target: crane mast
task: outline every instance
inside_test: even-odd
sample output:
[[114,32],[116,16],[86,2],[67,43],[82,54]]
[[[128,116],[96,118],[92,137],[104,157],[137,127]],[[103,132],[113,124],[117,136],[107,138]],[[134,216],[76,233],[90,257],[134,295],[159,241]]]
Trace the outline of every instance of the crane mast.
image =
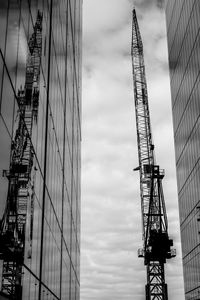
[[165,282],[165,277],[164,264],[166,263],[166,259],[169,259],[175,256],[175,250],[170,248],[173,246],[173,241],[169,239],[167,217],[163,192],[162,185],[162,180],[164,176],[164,171],[156,163],[151,128],[147,88],[142,41],[139,28],[135,9],[133,9],[132,22],[132,40],[131,49],[132,63],[133,81],[135,104],[136,123],[138,150],[139,166],[133,170],[139,170],[140,176],[140,186],[141,206],[142,218],[143,240],[143,248],[138,250],[138,256],[144,258],[144,263],[146,266],[147,273],[146,296],[146,300],[151,300],[155,299],[164,300],[168,300],[167,285]]
[[36,22],[34,27],[34,31],[28,42],[28,53],[26,65],[25,84],[24,89],[20,88],[17,95],[18,109],[18,117],[14,137],[11,144],[10,163],[9,170],[3,170],[3,176],[7,177],[8,181],[8,188],[6,205],[0,228],[0,259],[1,263],[0,286],[0,290],[2,294],[13,300],[22,300],[23,270],[25,255],[29,260],[31,257],[34,203],[34,176],[36,168],[34,168],[34,152],[31,140],[34,125],[37,121],[37,117],[39,101],[39,89],[40,69],[42,45],[42,13],[38,11]]

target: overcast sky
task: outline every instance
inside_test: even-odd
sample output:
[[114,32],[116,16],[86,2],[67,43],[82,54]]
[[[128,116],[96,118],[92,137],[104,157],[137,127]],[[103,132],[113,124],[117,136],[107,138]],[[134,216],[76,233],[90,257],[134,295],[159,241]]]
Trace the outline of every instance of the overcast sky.
[[[132,69],[130,52],[131,38],[131,29],[133,0],[83,0],[83,77],[82,122],[82,222],[81,293],[81,300],[145,300],[146,270],[142,259],[137,258],[137,251],[142,245],[142,236],[139,185],[139,173],[131,171],[138,166],[138,160],[132,76]],[[177,257],[169,261],[166,267],[166,279],[170,300],[184,300],[179,227],[178,206],[175,171],[174,145],[173,141],[171,107],[167,54],[165,19],[161,1],[155,0],[136,0],[135,5],[144,46],[146,68],[149,96],[149,103],[157,163],[165,170],[166,175],[163,181],[169,224],[169,236],[174,239],[174,244],[177,251]]]

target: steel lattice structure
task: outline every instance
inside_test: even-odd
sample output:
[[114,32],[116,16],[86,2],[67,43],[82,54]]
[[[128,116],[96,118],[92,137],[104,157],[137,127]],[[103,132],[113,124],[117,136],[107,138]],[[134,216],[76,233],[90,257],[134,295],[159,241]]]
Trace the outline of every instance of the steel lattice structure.
[[173,242],[168,235],[168,228],[166,211],[162,185],[162,180],[164,176],[164,173],[155,162],[154,145],[153,146],[150,118],[145,70],[143,50],[143,46],[138,24],[135,9],[133,9],[132,30],[132,41],[131,48],[132,62],[133,80],[135,104],[137,135],[138,149],[139,167],[134,170],[140,170],[140,187],[141,203],[143,234],[143,249],[138,250],[138,256],[144,258],[144,262],[146,266],[147,272],[146,300],[168,300],[167,287],[165,280],[164,264],[166,260],[175,256],[175,250],[171,248]]
[[9,299],[18,300],[22,299],[22,286],[23,272],[24,256],[31,257],[32,230],[34,203],[34,153],[31,141],[32,131],[34,122],[37,122],[37,117],[39,101],[39,90],[40,68],[42,45],[42,13],[38,11],[37,18],[34,28],[34,31],[28,43],[28,56],[26,65],[25,84],[24,89],[21,88],[18,92],[17,98],[19,110],[18,113],[18,120],[14,138],[11,145],[10,166],[8,171],[4,170],[2,174],[8,178],[8,185],[7,202],[0,229],[0,260],[2,261],[1,288],[2,293],[9,296]]

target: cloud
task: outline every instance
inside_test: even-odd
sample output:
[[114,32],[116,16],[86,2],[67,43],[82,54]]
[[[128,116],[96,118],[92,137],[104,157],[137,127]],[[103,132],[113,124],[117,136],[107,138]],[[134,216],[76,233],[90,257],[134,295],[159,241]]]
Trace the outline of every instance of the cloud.
[[164,5],[165,0],[135,0],[133,1],[136,7],[142,9],[144,11],[152,7],[156,8],[161,9],[165,6]]
[[111,31],[115,32],[117,28],[121,27],[126,21],[126,17],[129,12],[127,9],[132,5],[126,0],[121,0],[117,5],[115,0],[108,0],[110,1],[103,0],[100,2],[91,0],[87,0],[84,4],[83,11],[83,17],[85,34],[89,34],[92,35],[98,32],[101,36],[104,32]]
[[[140,205],[139,172],[133,172],[133,168],[138,167],[138,162],[132,76],[132,69],[130,53],[133,1],[125,0],[111,0],[107,1],[85,0],[83,7],[83,87],[82,122],[82,216],[81,226],[82,230],[81,283],[81,300],[134,299],[140,300],[144,299],[146,279],[146,272],[143,260],[137,258],[137,251],[142,245],[142,226]],[[166,268],[166,280],[169,285],[170,300],[183,300],[183,288],[177,198],[170,98],[164,14],[161,9],[163,1],[135,1],[141,33],[143,38],[153,133],[158,162],[166,171],[164,186],[169,223],[169,235],[173,237],[178,254],[177,258],[169,262]],[[173,276],[177,276],[176,282]]]

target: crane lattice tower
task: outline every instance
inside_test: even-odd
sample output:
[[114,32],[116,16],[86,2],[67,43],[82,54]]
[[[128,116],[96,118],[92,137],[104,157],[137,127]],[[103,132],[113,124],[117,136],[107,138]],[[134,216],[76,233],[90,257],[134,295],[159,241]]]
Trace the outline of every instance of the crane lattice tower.
[[172,239],[169,239],[168,232],[168,225],[162,183],[164,176],[164,171],[156,164],[155,159],[154,146],[152,140],[152,136],[150,118],[145,70],[143,50],[143,45],[140,33],[135,9],[133,9],[132,22],[132,42],[131,47],[132,63],[133,81],[135,105],[138,151],[139,167],[134,170],[139,170],[140,176],[140,184],[141,206],[142,217],[143,239],[143,248],[138,250],[138,256],[144,258],[144,263],[146,266],[147,275],[146,294],[146,300],[168,300],[167,285],[165,281],[165,275],[164,264],[166,263],[166,259],[169,259],[175,256],[175,250],[170,247],[174,245]]

